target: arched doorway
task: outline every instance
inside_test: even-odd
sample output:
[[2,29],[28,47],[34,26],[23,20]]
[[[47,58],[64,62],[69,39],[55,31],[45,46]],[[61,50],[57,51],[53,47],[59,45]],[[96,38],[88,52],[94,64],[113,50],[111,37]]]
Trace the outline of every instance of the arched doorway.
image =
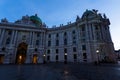
[[16,63],[19,64],[24,64],[26,60],[27,47],[28,45],[25,43],[23,42],[19,44],[17,50],[16,59]]
[[38,58],[37,54],[33,54],[32,64],[33,62],[33,64],[37,64],[38,62]]
[[0,54],[0,64],[3,64],[4,60],[4,54]]

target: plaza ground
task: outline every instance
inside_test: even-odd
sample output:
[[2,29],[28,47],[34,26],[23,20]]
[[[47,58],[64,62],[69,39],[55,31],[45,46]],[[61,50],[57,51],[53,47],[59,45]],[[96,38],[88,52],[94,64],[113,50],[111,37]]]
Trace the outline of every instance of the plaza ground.
[[33,65],[29,64],[30,65],[0,65],[0,80],[120,80],[120,64],[103,64],[97,65],[91,64],[75,63],[66,63],[68,64],[60,63],[49,63],[45,64],[40,64],[36,65],[38,64]]

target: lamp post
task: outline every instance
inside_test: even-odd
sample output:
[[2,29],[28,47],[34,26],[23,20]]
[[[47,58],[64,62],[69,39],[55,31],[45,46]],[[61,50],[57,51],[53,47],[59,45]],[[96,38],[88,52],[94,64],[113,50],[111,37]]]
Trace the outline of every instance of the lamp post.
[[43,63],[45,64],[46,63],[45,59],[46,55],[44,53],[43,58]]
[[65,53],[64,56],[65,56],[65,60],[64,63],[67,64],[67,53]]
[[97,56],[97,62],[99,65],[99,50],[96,50]]

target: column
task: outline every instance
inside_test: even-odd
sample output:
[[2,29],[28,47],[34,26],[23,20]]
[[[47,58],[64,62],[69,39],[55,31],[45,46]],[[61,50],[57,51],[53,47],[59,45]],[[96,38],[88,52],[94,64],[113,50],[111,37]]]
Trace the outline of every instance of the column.
[[41,47],[43,47],[43,31],[41,34]]
[[43,48],[45,45],[45,40],[46,42],[45,37],[45,31],[43,34]]
[[2,32],[0,39],[0,45],[2,45],[3,37],[4,39],[5,29],[3,29]]
[[41,37],[41,32],[39,32],[39,39],[38,37],[39,43],[39,48],[41,44],[41,39],[40,41]]
[[10,44],[11,45],[12,45],[14,38],[15,31],[13,29],[12,34]]
[[35,32],[33,32],[32,39],[32,47],[34,47],[34,40]]
[[86,41],[89,41],[89,37],[88,28],[89,27],[87,22],[85,25],[86,31],[85,29],[86,33],[85,31],[86,37]]
[[14,46],[17,39],[17,37],[18,31],[16,29],[15,34],[13,41]]
[[41,36],[42,33],[40,31],[40,42],[39,46],[41,47],[42,43],[42,34]]
[[92,30],[94,41],[96,41],[96,39],[95,28],[94,24],[92,24]]
[[1,38],[2,30],[2,29],[0,29],[0,36]]
[[29,37],[30,37],[29,44],[30,45],[32,45],[32,37],[33,33],[31,31]]

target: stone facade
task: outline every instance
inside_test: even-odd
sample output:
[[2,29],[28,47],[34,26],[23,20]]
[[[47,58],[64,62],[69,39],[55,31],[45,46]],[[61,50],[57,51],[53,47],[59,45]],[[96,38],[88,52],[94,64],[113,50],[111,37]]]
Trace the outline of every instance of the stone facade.
[[114,48],[113,43],[111,39],[109,28],[110,23],[108,18],[104,15],[102,15],[95,10],[86,10],[83,14],[81,18],[77,15],[76,21],[72,23],[70,22],[66,25],[61,24],[59,27],[53,26],[55,27],[49,28],[41,21],[41,20],[37,15],[29,16],[28,15],[24,16],[23,16],[21,20],[18,20],[13,23],[8,22],[6,18],[1,20],[0,27],[0,63],[21,63],[19,64],[26,63],[33,63],[54,62],[83,62],[88,63],[98,61],[113,61],[115,60],[114,55]]

